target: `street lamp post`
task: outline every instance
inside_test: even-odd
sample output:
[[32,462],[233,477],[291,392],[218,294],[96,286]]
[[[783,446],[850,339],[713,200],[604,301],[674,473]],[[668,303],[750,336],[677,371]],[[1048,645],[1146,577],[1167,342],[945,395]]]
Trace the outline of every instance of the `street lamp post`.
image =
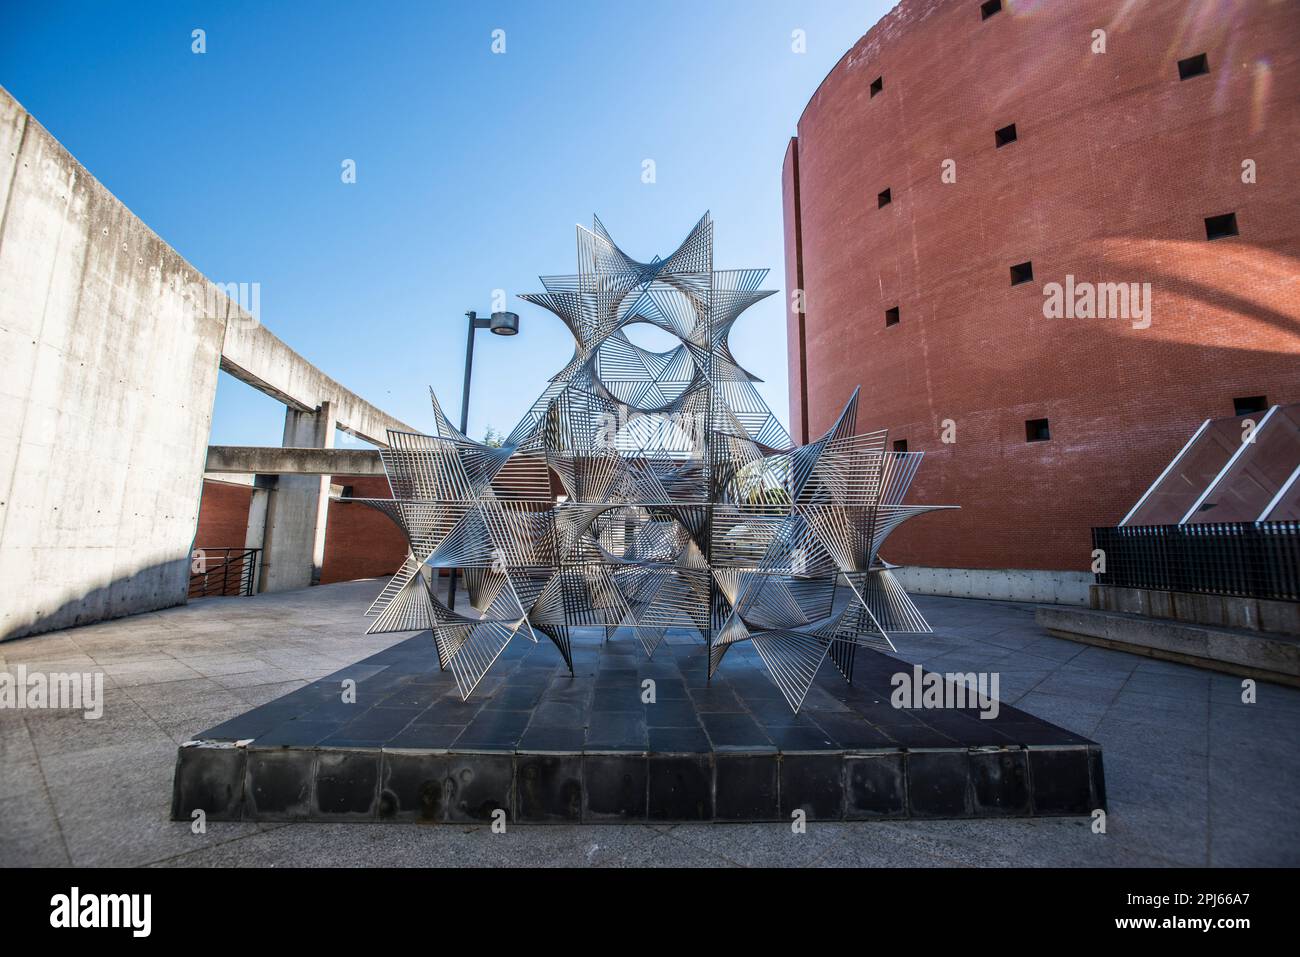
[[[486,328],[496,335],[511,336],[518,334],[519,316],[512,312],[495,312],[486,318],[479,318],[474,310],[465,313],[468,320],[466,356],[460,420],[460,431],[464,434],[468,435],[468,406],[470,394],[475,335],[478,329]],[[448,608],[454,610],[456,593],[457,570],[453,567],[449,571]]]

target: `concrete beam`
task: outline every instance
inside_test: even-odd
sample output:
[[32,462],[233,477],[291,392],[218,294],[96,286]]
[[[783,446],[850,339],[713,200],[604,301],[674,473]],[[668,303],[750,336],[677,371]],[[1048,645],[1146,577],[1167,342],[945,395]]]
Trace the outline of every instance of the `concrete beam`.
[[206,467],[208,473],[304,475],[338,475],[381,476],[385,474],[378,450],[287,447],[226,446],[209,446]]
[[325,402],[331,403],[338,426],[372,443],[386,447],[388,430],[413,432],[417,430],[384,412],[346,388],[310,363],[241,309],[226,325],[220,365],[221,369],[299,412],[314,412]]

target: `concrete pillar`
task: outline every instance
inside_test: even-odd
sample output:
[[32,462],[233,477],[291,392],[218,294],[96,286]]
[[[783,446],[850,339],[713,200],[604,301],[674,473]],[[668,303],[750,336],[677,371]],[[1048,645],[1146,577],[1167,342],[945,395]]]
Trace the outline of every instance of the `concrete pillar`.
[[[330,475],[280,475],[270,498],[267,512],[262,591],[281,591],[319,583],[324,557]],[[325,402],[314,412],[300,412],[291,408],[286,410],[283,447],[334,448],[336,420],[331,403]]]
[[[248,549],[256,548],[264,549],[267,543],[267,519],[271,495],[276,487],[277,475],[254,475],[244,547]],[[262,569],[267,555],[263,552],[254,571],[253,589],[255,593],[264,590],[265,583]]]

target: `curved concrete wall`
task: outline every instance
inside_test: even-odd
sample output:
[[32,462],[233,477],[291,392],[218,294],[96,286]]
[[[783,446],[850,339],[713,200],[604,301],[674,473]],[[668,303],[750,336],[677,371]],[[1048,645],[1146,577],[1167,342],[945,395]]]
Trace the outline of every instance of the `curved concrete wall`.
[[[1091,526],[1117,523],[1204,418],[1232,415],[1235,397],[1266,396],[1269,404],[1300,400],[1300,156],[1300,3],[1187,4],[1184,0],[1005,2],[1003,12],[982,20],[979,0],[905,0],[851,48],[809,101],[784,161],[787,285],[804,290],[806,311],[789,313],[791,429],[806,440],[824,432],[860,383],[860,427],[886,427],[912,451],[927,452],[911,500],[960,505],[963,511],[922,517],[899,531],[886,548],[891,561],[942,568],[1087,571]],[[1067,278],[1090,283],[1150,283],[1151,321],[1044,317],[1045,285]],[[1240,234],[1207,242],[1205,218],[1235,212]],[[1204,52],[1210,73],[1180,81],[1178,60]],[[1050,441],[1026,442],[1026,421],[1049,419]],[[1032,261],[1033,281],[1012,286],[1010,266]],[[998,148],[994,131],[1014,123],[1018,139]],[[1254,160],[1256,182],[1242,182],[1245,160]],[[1093,52],[1097,29],[1105,30],[1105,52]],[[943,442],[945,420],[954,427],[956,442]]]
[[[342,387],[285,345],[133,215],[0,87],[0,640],[184,603],[219,367],[287,403],[286,436],[312,435],[316,446],[332,446],[334,423],[382,443],[388,429],[412,429]],[[298,587],[312,582],[323,556],[328,477],[287,476],[278,491],[269,551],[276,559],[267,576],[274,587]]]
[[190,544],[194,531],[226,321],[205,308],[212,285],[120,203],[4,91],[0,90],[0,433],[0,639],[178,604],[186,600]]

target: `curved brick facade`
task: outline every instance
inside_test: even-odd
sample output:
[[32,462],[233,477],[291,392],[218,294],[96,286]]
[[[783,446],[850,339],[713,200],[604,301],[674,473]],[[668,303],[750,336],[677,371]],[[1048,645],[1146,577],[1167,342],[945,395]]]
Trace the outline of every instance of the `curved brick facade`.
[[[787,287],[804,290],[806,309],[788,315],[792,433],[805,441],[822,433],[861,383],[860,428],[886,427],[912,451],[927,452],[910,499],[963,508],[914,520],[888,544],[890,561],[946,568],[1088,570],[1091,526],[1117,523],[1204,418],[1233,415],[1235,397],[1266,396],[1268,404],[1300,401],[1300,61],[1300,2],[1190,3],[1183,0],[1002,1],[1003,11],[982,19],[980,0],[904,0],[845,55],[809,102],[784,160]],[[1082,283],[1151,283],[1150,327],[1137,318],[1044,318],[1045,283],[1065,283],[1067,274]],[[1235,212],[1238,234],[1207,241],[1206,218]],[[1179,61],[1204,53],[1210,72],[1180,80]],[[1048,419],[1049,441],[1026,441],[1026,421]],[[1032,261],[1032,281],[1012,285],[1011,266]],[[1017,139],[998,148],[994,132],[1012,123]],[[1243,183],[1245,160],[1254,160],[1257,182]],[[956,442],[942,442],[944,419],[955,424]],[[1096,29],[1105,29],[1105,53],[1093,53]],[[955,182],[943,182],[945,160],[954,160]]]

